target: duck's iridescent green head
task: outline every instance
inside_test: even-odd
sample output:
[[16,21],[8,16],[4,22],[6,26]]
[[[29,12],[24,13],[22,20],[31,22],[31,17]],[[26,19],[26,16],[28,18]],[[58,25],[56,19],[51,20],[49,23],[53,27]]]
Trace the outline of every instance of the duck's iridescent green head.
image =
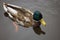
[[46,22],[44,21],[41,13],[39,12],[41,11],[35,11],[33,15],[33,19],[36,21],[40,21],[41,24],[45,26],[46,26]]
[[41,12],[36,10],[34,13],[33,18],[34,20],[38,21],[42,19],[43,18],[41,13],[39,13]]

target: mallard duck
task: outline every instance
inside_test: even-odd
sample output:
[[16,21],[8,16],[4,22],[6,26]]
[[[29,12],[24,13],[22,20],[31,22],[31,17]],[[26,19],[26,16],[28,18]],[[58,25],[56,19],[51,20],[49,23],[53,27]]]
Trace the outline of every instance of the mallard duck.
[[41,13],[39,12],[41,11],[35,10],[37,11],[33,12],[25,8],[14,5],[6,3],[3,3],[3,7],[5,11],[4,15],[9,18],[18,25],[19,25],[26,28],[33,27],[33,29],[35,33],[40,35],[41,33],[45,34],[46,33],[42,31],[40,27],[41,24],[45,26],[46,26],[46,24],[44,20],[43,21],[43,17]]

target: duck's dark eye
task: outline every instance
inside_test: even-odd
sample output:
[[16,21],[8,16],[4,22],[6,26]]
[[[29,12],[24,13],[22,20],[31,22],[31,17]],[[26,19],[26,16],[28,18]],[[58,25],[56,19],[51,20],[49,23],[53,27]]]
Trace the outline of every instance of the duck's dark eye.
[[5,17],[8,17],[9,16],[6,11],[4,14]]
[[43,18],[43,17],[41,13],[39,15],[40,20],[41,19]]

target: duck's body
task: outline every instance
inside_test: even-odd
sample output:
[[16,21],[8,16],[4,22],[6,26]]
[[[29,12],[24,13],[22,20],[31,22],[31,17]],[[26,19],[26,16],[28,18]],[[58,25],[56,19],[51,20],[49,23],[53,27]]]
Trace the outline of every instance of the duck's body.
[[[34,24],[34,20],[33,20],[33,13],[29,10],[21,7],[16,7],[15,5],[7,4],[4,5],[7,10],[7,12],[10,18],[17,22],[18,25],[18,24],[24,27],[31,27]],[[18,11],[14,13],[12,12],[12,10]],[[8,12],[10,12],[8,13]],[[11,16],[13,16],[11,17]],[[10,14],[9,13],[10,13]]]
[[[3,7],[4,7],[4,9],[6,12],[5,12],[5,16],[9,17],[12,20],[17,23],[19,25],[28,28],[28,27],[33,27],[34,30],[36,30],[35,28],[37,28],[38,30],[37,31],[39,30],[38,28],[39,28],[40,25],[41,25],[41,22],[39,20],[41,20],[42,19],[42,15],[41,14],[36,14],[36,13],[38,13],[38,11],[35,12],[35,14],[29,10],[21,7],[19,7],[14,5],[11,5],[11,4],[6,4],[6,3],[3,3]],[[36,17],[36,15],[39,15]],[[40,30],[42,30],[40,29]],[[41,16],[41,17],[40,16]],[[40,22],[40,23],[39,22]],[[42,22],[43,23],[43,22]],[[38,26],[38,27],[37,27]],[[41,32],[41,31],[40,32]]]

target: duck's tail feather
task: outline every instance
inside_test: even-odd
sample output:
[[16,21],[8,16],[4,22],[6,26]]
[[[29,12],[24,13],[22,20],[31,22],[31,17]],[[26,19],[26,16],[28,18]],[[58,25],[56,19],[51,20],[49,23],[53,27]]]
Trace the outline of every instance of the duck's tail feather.
[[4,12],[4,16],[7,17],[9,16],[7,12]]

